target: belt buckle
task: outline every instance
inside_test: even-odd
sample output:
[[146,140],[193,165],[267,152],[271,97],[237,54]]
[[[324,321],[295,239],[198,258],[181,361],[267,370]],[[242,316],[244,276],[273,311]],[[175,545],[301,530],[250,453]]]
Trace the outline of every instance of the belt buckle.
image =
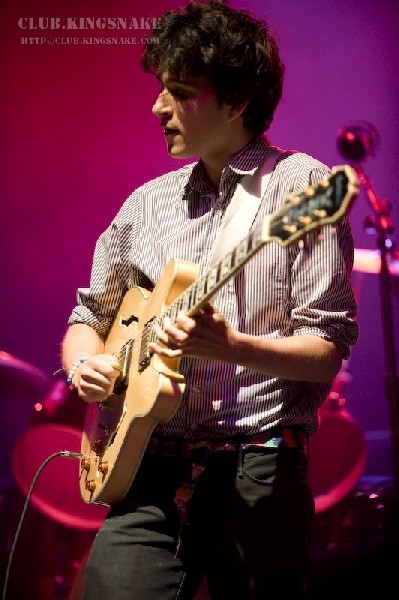
[[239,446],[239,442],[227,441],[225,442],[209,442],[208,446],[210,451],[233,451],[237,450]]
[[275,436],[270,438],[263,441],[258,441],[248,442],[241,445],[242,449],[246,450],[248,449],[271,448],[278,448],[284,445],[284,440],[282,436]]

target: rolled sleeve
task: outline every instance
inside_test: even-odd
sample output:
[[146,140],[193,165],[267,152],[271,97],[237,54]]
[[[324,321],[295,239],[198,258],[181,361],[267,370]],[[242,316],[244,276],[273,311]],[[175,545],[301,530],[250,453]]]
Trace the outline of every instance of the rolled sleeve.
[[348,358],[350,354],[350,347],[357,341],[359,333],[358,325],[355,319],[357,311],[356,303],[350,279],[353,262],[353,241],[348,221],[346,216],[340,223],[324,227],[320,235],[316,233],[308,236],[293,266],[292,309],[291,316],[295,335],[316,335],[333,342],[340,350],[344,359]]
[[90,287],[77,289],[77,303],[69,317],[68,324],[84,323],[92,327],[102,337],[106,337],[115,317],[115,313],[118,308],[127,289],[127,282],[123,272],[117,226],[115,222],[98,238],[94,252],[90,280]]

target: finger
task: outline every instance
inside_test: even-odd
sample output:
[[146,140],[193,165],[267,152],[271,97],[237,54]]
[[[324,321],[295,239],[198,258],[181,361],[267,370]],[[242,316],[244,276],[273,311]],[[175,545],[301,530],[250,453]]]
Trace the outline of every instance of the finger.
[[155,324],[153,326],[153,330],[155,334],[159,341],[160,341],[163,343],[167,343],[168,339],[168,335],[167,334],[159,325]]
[[114,361],[115,362],[109,363],[111,368],[115,371],[119,373],[123,372],[122,371],[122,369],[119,363]]
[[179,339],[182,331],[189,330],[193,323],[193,321],[182,310],[177,315],[175,323],[170,318],[166,317],[163,321],[163,330],[171,336]]
[[169,358],[177,358],[183,356],[183,350],[178,348],[173,348],[166,346],[162,346],[158,344],[152,342],[147,345],[150,353]]
[[172,325],[169,326],[170,320],[168,320],[163,330],[158,325],[154,325],[153,329],[159,341],[167,346],[171,348],[177,348],[186,342],[188,336],[185,332],[179,329]]
[[176,325],[178,330],[182,330],[186,333],[190,333],[195,327],[196,326],[196,322],[194,318],[188,316],[185,312],[182,311],[178,313],[176,320]]
[[107,376],[111,375],[116,376],[122,371],[121,367],[116,357],[112,355],[104,355],[101,360],[96,366],[96,370],[101,373]]
[[202,308],[203,312],[211,314],[216,312],[216,308],[211,304],[210,303],[206,303]]

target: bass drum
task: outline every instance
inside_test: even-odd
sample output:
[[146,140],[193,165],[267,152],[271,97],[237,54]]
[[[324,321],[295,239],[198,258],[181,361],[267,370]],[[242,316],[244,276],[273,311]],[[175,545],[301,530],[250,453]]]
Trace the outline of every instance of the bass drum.
[[363,473],[367,457],[365,437],[358,423],[345,407],[345,401],[338,393],[333,392],[328,397],[320,410],[320,423],[318,432],[309,439],[309,479],[315,502],[316,513],[320,513],[333,507],[349,494],[356,484]]
[[30,491],[31,485],[39,470],[46,460],[54,454],[54,459],[47,463],[36,482],[30,498],[31,504],[49,518],[68,528],[73,528],[83,531],[97,531],[102,523],[108,511],[108,507],[85,503],[81,497],[79,490],[79,465],[77,459],[68,459],[55,455],[62,451],[80,453],[81,432],[69,426],[52,423],[42,423],[28,428],[18,439],[14,447],[12,464],[15,480],[22,492],[27,496]]

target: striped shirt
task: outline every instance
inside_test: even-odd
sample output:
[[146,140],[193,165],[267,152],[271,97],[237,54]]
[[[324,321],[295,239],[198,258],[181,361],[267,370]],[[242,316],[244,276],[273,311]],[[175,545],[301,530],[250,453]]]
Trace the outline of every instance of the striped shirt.
[[[218,196],[212,189],[200,160],[148,182],[132,193],[122,206],[112,222],[96,243],[89,288],[80,288],[77,293],[78,302],[69,319],[69,324],[85,323],[91,326],[102,336],[106,336],[125,293],[134,285],[150,289],[158,281],[169,259],[182,259],[198,264],[200,274],[206,273],[211,252],[225,211],[241,178],[248,173],[253,173],[270,152],[269,141],[262,136],[233,156],[222,174]],[[323,227],[321,239],[312,231],[303,242],[283,247],[275,241],[265,244],[217,293],[212,301],[233,327],[248,334],[265,338],[277,338],[295,335],[316,335],[335,342],[346,359],[358,336],[358,328],[355,321],[356,305],[350,282],[353,259],[353,241],[347,217],[338,223]],[[283,380],[235,364],[183,357],[179,366],[187,384],[179,408],[169,421],[157,425],[156,431],[162,435],[190,439],[214,439],[253,434],[278,426],[301,426],[311,435],[318,427],[317,411],[329,392],[332,382],[312,383]],[[330,175],[328,167],[310,156],[299,152],[283,152],[277,161],[253,225],[255,228],[268,214],[277,210],[291,192],[298,192]]]

